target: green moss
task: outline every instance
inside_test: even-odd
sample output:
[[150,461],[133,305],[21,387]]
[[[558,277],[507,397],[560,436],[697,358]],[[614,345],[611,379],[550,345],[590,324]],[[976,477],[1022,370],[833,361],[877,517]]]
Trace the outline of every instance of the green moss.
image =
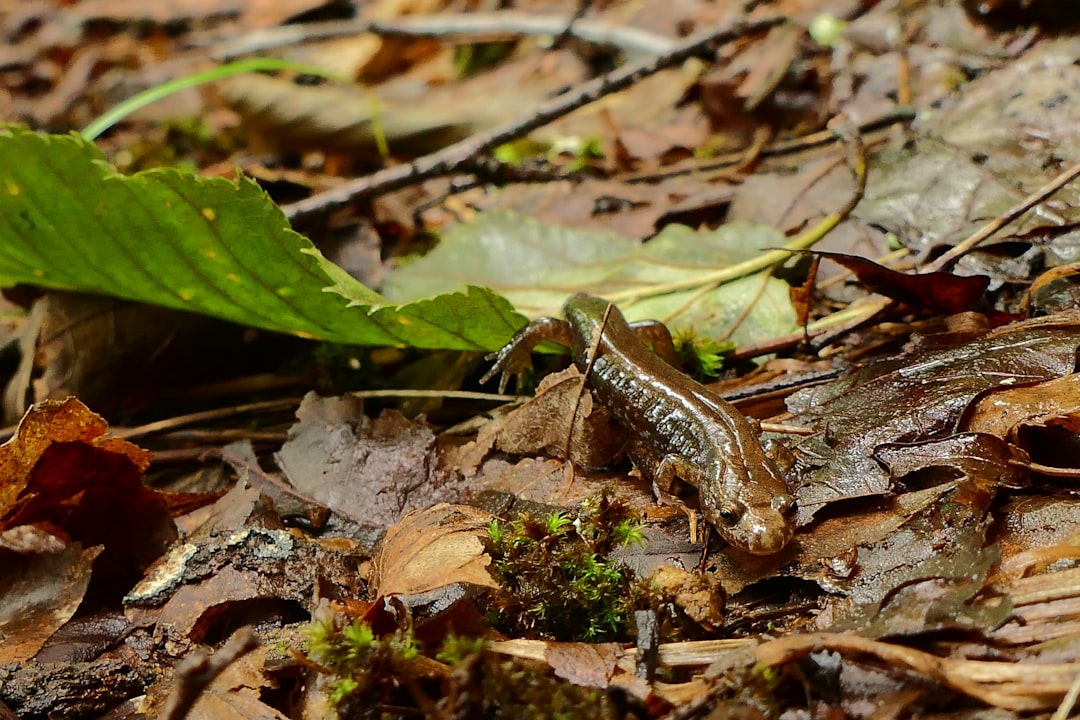
[[463,680],[452,689],[451,696],[473,699],[470,706],[460,708],[459,717],[524,720],[573,720],[579,718],[595,718],[599,720],[622,717],[605,694],[551,677],[549,673],[520,662],[501,660],[493,656],[478,657],[469,667],[470,673],[454,673]]
[[481,653],[484,647],[484,639],[450,634],[443,639],[442,646],[436,656],[437,660],[451,665],[459,663],[471,656]]
[[735,348],[731,342],[718,343],[708,338],[699,337],[690,332],[681,332],[673,338],[677,352],[686,372],[697,380],[705,380],[716,377],[719,373],[723,366],[723,355]]
[[454,666],[442,679],[418,674],[412,661],[418,657],[421,649],[409,633],[398,632],[378,637],[369,625],[359,621],[344,624],[341,619],[332,617],[314,621],[307,630],[309,659],[335,677],[326,694],[341,720],[388,717],[383,711],[390,706],[405,716],[423,716],[432,710],[443,711],[442,716],[524,720],[552,720],[583,717],[604,719],[618,717],[612,704],[604,694],[552,677],[548,668],[484,652],[484,639],[447,634],[436,659]]
[[398,631],[383,637],[376,637],[370,625],[358,620],[342,625],[339,618],[330,617],[313,621],[306,631],[308,638],[308,658],[336,677],[329,691],[330,700],[344,717],[350,716],[349,707],[367,706],[390,701],[399,691],[401,679],[410,673],[409,663],[419,655],[419,648],[411,633]]
[[567,640],[588,640],[599,641],[627,639],[632,634],[630,624],[634,601],[641,593],[633,589],[636,581],[630,570],[612,561],[608,555],[617,548],[642,541],[639,520],[626,504],[603,495],[586,502],[575,514],[553,513],[538,520],[525,517],[506,523],[492,523],[487,537],[487,549],[492,558],[490,569],[501,590],[494,595],[491,617],[497,626],[510,633]]

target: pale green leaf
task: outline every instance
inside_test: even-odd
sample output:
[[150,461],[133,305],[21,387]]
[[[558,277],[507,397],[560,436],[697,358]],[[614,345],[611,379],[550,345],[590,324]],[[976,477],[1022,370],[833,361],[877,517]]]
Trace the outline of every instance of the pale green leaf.
[[480,214],[473,223],[454,226],[431,253],[404,266],[389,279],[385,288],[387,296],[403,302],[425,292],[447,292],[467,284],[490,286],[512,301],[516,308],[530,317],[558,314],[565,299],[575,291],[585,291],[609,298],[640,290],[645,299],[620,304],[629,319],[661,319],[677,330],[688,329],[704,337],[728,337],[743,346],[793,332],[798,328],[786,282],[757,273],[715,287],[704,280],[701,288],[648,297],[648,288],[715,274],[716,269],[737,265],[785,244],[786,240],[775,228],[751,223],[733,223],[705,233],[682,226],[670,225],[645,244],[611,233],[557,227],[501,210]]

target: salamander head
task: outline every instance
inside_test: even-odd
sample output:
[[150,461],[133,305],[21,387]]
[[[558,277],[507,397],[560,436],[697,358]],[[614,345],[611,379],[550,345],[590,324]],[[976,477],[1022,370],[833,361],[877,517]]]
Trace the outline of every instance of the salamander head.
[[742,487],[735,493],[726,496],[718,491],[724,487],[723,483],[708,484],[701,489],[700,503],[704,516],[729,543],[749,553],[757,555],[768,555],[776,553],[784,548],[794,535],[796,503],[778,474],[766,473],[767,478],[744,478]]

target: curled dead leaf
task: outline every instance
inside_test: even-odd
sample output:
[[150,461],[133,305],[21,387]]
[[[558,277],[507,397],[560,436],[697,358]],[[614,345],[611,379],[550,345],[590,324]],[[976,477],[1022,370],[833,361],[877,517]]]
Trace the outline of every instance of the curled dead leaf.
[[444,503],[425,510],[412,512],[387,531],[375,559],[372,585],[378,595],[423,593],[455,583],[464,583],[493,588],[497,586],[486,569],[490,559],[485,553],[481,539],[494,516],[475,508]]

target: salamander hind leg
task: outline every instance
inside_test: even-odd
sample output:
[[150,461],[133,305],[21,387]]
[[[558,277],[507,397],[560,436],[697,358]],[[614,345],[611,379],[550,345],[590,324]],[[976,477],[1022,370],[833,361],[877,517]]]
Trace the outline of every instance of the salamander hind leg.
[[628,324],[641,341],[651,348],[654,353],[669,364],[678,369],[682,369],[682,364],[676,351],[670,330],[667,326],[657,320],[645,320]]

